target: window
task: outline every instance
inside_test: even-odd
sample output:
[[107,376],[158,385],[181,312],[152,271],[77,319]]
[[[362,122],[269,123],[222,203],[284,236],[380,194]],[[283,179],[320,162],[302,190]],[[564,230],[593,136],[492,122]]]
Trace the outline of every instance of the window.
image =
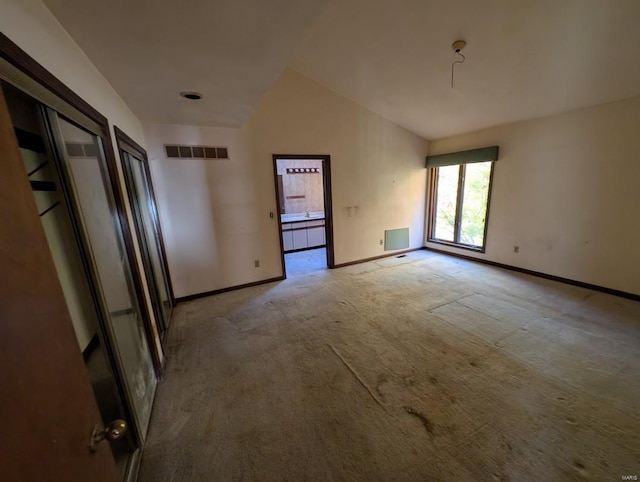
[[484,252],[486,233],[486,220],[488,215],[490,191],[493,168],[493,161],[435,167],[431,169],[430,186],[430,196],[428,241],[448,244]]

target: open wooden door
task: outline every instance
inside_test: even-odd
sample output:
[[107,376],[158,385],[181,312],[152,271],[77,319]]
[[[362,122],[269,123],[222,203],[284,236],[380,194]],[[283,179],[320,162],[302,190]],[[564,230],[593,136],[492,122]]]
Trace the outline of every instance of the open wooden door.
[[0,441],[0,480],[9,482],[76,481],[112,482],[120,480],[107,441],[97,444],[95,454],[88,447],[92,431],[101,419],[74,332],[71,320],[23,165],[3,94],[0,88],[0,378],[0,413],[3,417]]

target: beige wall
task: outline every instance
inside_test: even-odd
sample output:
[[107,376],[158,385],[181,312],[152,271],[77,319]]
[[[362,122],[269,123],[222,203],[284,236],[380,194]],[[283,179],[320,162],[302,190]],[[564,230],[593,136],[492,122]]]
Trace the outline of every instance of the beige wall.
[[[430,142],[430,153],[437,154],[497,144],[500,148],[500,158],[495,167],[485,255],[430,244],[427,245],[562,277],[638,294],[640,290],[640,251],[636,248],[640,237],[640,132],[640,97],[629,99],[549,117],[502,126]],[[519,255],[513,252],[514,244],[520,247]]]
[[139,143],[144,144],[143,132],[140,122],[103,76],[40,0],[1,0],[0,5],[0,31],[82,98],[109,119],[110,123],[118,126]]
[[[258,194],[259,179],[250,159],[248,138],[245,131],[239,129],[160,125],[147,125],[144,130],[148,141],[148,152],[171,278],[175,296],[180,297],[272,277],[279,275],[279,263],[269,254],[274,245],[264,241],[264,232],[270,232],[276,220],[268,217],[269,210],[275,210],[275,202],[263,201]],[[228,147],[230,160],[195,160],[165,159],[162,144],[210,145]],[[261,268],[254,268],[255,259],[261,260]]]
[[[276,210],[272,154],[327,154],[331,155],[335,251],[335,260],[337,264],[385,254],[379,243],[386,229],[410,227],[412,249],[423,246],[426,179],[424,162],[428,142],[293,71],[285,71],[261,101],[249,122],[241,129],[156,125],[145,126],[145,130],[175,293],[179,297],[276,277],[282,275],[277,220],[268,215]],[[166,160],[161,145],[173,143],[228,146],[230,160]],[[260,268],[253,267],[256,259],[260,259]]]
[[[337,264],[385,254],[379,243],[386,229],[410,227],[410,248],[423,246],[426,178],[425,159],[428,143],[419,137],[301,75],[288,69],[262,100],[248,125],[252,133],[253,155],[264,176],[272,177],[270,165],[271,154],[331,154],[335,253]],[[265,196],[273,197],[273,181],[266,188]]]

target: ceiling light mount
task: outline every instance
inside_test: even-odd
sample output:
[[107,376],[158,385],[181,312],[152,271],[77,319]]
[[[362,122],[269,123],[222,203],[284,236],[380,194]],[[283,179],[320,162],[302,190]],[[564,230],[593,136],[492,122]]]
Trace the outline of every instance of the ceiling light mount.
[[457,40],[452,43],[452,48],[457,55],[461,57],[462,60],[456,60],[452,63],[451,72],[451,89],[454,85],[454,75],[455,65],[459,63],[462,64],[466,60],[465,56],[461,52],[467,45],[466,41],[462,40]]
[[200,100],[203,96],[201,93],[190,91],[180,92],[180,96],[190,100]]
[[456,40],[452,45],[452,49],[457,53],[459,53],[465,48],[467,44],[466,41],[462,40]]

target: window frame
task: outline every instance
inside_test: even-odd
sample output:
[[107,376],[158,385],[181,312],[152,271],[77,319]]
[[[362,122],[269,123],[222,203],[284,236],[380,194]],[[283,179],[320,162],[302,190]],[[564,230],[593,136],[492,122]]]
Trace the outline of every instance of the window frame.
[[458,182],[456,198],[456,212],[454,224],[454,241],[443,240],[434,237],[436,218],[437,195],[439,167],[433,167],[429,169],[428,221],[427,238],[426,242],[449,246],[481,253],[486,252],[488,226],[491,201],[495,161],[490,161],[491,165],[489,179],[482,246],[476,246],[456,241],[460,239],[460,234],[461,216],[463,204],[463,198],[466,169],[467,163],[453,165],[459,166],[458,177]]

